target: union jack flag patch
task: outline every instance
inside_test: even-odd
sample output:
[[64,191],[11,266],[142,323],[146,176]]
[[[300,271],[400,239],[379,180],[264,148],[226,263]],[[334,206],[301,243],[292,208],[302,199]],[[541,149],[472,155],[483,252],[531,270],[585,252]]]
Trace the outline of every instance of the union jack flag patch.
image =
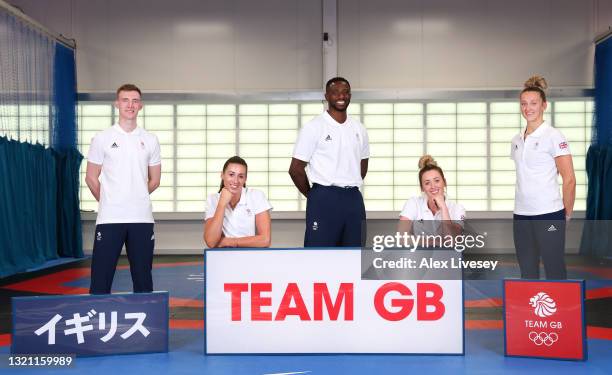
[[567,149],[568,147],[568,146],[567,142],[563,142],[559,144],[559,148],[562,149]]

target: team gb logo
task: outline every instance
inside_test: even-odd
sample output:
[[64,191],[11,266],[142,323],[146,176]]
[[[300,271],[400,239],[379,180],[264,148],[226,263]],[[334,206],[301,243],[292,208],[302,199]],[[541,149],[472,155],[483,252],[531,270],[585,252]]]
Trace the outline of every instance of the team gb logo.
[[534,309],[534,313],[541,318],[545,318],[553,315],[557,311],[556,302],[547,294],[543,292],[538,292],[534,297],[530,298],[530,304]]

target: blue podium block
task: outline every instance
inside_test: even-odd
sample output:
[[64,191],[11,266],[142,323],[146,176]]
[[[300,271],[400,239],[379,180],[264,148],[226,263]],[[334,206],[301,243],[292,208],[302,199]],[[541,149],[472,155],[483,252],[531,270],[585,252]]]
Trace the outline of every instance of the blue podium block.
[[62,296],[12,297],[13,332],[11,350],[11,354],[69,354],[79,356],[88,356],[161,352],[168,352],[169,308],[169,292],[154,292],[152,293]]

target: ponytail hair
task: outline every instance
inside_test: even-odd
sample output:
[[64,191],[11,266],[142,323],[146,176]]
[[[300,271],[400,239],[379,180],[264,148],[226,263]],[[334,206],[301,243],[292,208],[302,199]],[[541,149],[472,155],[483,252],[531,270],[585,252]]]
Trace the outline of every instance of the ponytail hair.
[[[229,165],[230,164],[237,164],[241,165],[245,167],[245,175],[247,171],[248,173],[248,167],[246,161],[242,158],[238,156],[234,156],[227,159],[223,166],[222,173],[224,173]],[[223,179],[222,181],[221,179],[220,187],[218,192],[220,193],[224,187]],[[246,187],[246,183],[245,183],[243,187]]]

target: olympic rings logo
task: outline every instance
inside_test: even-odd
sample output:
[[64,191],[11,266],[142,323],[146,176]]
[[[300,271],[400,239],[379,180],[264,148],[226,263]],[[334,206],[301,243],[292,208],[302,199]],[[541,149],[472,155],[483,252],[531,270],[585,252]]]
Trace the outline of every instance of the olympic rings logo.
[[539,333],[532,331],[530,332],[529,333],[529,339],[534,342],[534,344],[538,346],[545,345],[549,347],[553,345],[557,340],[558,342],[558,337],[557,333],[553,332],[549,334],[545,332],[541,332]]

